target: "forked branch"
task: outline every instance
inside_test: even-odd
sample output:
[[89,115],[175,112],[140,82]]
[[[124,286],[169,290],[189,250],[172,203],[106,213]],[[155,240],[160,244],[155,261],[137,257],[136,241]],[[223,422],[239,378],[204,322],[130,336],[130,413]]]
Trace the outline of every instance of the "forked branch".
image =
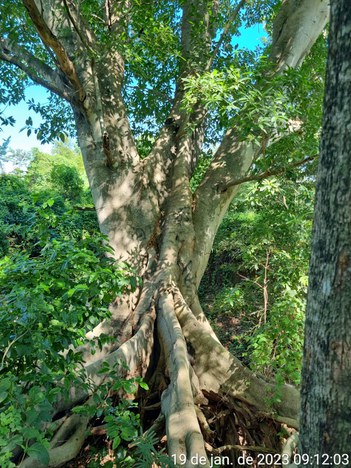
[[[196,254],[193,264],[193,272],[196,277],[196,284],[200,283],[212,246],[214,236],[227,209],[238,188],[239,184],[252,179],[247,174],[256,157],[264,150],[267,144],[267,138],[263,138],[258,142],[240,141],[236,128],[230,128],[226,133],[215,154],[212,162],[195,194],[195,206],[193,216],[197,241]],[[328,19],[328,0],[285,0],[274,22],[273,43],[271,49],[270,60],[277,75],[289,67],[296,67],[301,64],[312,46],[322,32]],[[265,174],[257,176],[263,178],[270,175]],[[267,80],[274,76],[267,74]],[[307,34],[300,34],[303,30]],[[222,191],[217,189],[223,187]]]
[[64,46],[49,27],[45,21],[42,13],[39,9],[35,0],[22,0],[44,44],[54,52],[60,67],[64,74],[65,74],[72,85],[76,94],[80,102],[84,101],[86,97],[86,93],[77,73],[76,69],[67,52]]

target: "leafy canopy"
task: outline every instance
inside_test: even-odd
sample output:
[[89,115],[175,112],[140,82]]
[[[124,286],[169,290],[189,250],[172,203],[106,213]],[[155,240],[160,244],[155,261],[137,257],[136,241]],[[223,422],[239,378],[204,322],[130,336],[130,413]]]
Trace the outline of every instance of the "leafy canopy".
[[[106,27],[106,19],[103,14],[105,2],[95,0],[87,2],[81,2],[79,6],[80,12],[87,25],[97,37],[97,49],[86,51],[91,58],[103,56],[116,50],[123,56],[125,64],[125,73],[123,89],[123,97],[136,134],[150,133],[154,135],[165,121],[170,110],[177,80],[184,67],[181,36],[183,0],[158,2],[151,0],[141,0],[130,2],[119,2],[117,12],[120,22],[118,34],[111,28]],[[252,71],[251,83],[255,82],[255,70],[262,70],[262,61],[270,49],[263,46],[252,52],[238,47],[236,38],[244,33],[244,29],[258,23],[265,23],[268,34],[270,34],[271,20],[280,2],[276,0],[258,0],[247,2],[247,7],[239,9],[238,15],[233,15],[239,5],[239,1],[221,1],[212,6],[212,2],[205,2],[209,17],[213,24],[213,38],[210,50],[207,53],[203,46],[201,33],[204,25],[195,18],[192,24],[192,47],[198,47],[197,56],[201,58],[205,54],[215,54],[207,79],[211,83],[210,90],[223,77],[227,77],[230,83],[231,70],[246,68],[242,72],[247,75],[247,80]],[[1,4],[2,13],[0,24],[1,36],[8,42],[24,49],[49,66],[55,69],[55,60],[46,47],[42,43],[21,1],[3,0]],[[29,108],[41,114],[45,122],[35,129],[31,120],[27,120],[26,125],[28,132],[34,131],[41,141],[49,141],[64,131],[70,134],[74,133],[73,120],[69,106],[49,91],[46,105],[36,103],[32,100],[28,101]],[[24,71],[1,60],[0,67],[2,79],[0,91],[0,101],[3,105],[19,103],[25,97],[25,88],[32,82]],[[228,83],[226,94],[229,100],[232,93],[238,89],[233,89]],[[244,90],[248,83],[245,79],[240,85]],[[219,130],[224,128],[225,123],[221,122]],[[2,119],[6,120],[5,114],[1,113]]]

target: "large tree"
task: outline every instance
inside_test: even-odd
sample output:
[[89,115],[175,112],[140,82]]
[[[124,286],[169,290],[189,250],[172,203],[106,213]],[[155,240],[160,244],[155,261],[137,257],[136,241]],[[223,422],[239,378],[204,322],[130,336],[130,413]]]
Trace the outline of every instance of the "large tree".
[[350,198],[351,144],[350,128],[351,116],[350,102],[351,96],[351,82],[350,78],[351,60],[348,50],[351,37],[351,4],[347,0],[331,1],[331,19],[329,41],[329,49],[322,139],[317,179],[315,215],[306,322],[302,392],[301,453],[310,456],[311,466],[316,466],[328,462],[330,466],[338,466],[341,458],[345,465],[350,463],[351,400],[350,396],[351,362],[350,358],[351,342],[350,332],[351,326],[350,262],[351,242]]
[[[25,0],[2,2],[3,14],[0,51],[7,88],[5,99],[15,102],[22,93],[21,80],[26,77],[50,90],[57,112],[50,126],[40,128],[38,134],[44,140],[63,125],[60,113],[68,112],[59,102],[67,103],[72,111],[101,231],[107,235],[116,259],[127,261],[143,280],[137,294],[117,300],[111,307],[112,318],[91,331],[91,338],[103,332],[116,338],[99,353],[91,354],[89,348],[84,349],[87,373],[97,386],[105,379],[99,372],[104,362],[126,362],[130,374],[146,375],[151,390],[160,395],[161,413],[155,428],[164,422],[169,453],[180,462],[185,454],[188,466],[196,466],[198,457],[206,457],[213,436],[207,420],[212,418],[211,408],[222,407],[234,426],[233,412],[245,419],[247,427],[261,420],[262,427],[281,422],[297,428],[299,401],[298,391],[291,386],[282,386],[279,398],[274,398],[275,385],[249,371],[221,345],[202,311],[197,291],[206,267],[216,232],[241,183],[278,172],[284,159],[281,154],[278,163],[267,156],[267,149],[294,131],[294,143],[286,146],[292,166],[308,162],[313,155],[304,153],[297,159],[296,144],[311,136],[296,102],[283,103],[293,69],[300,67],[326,25],[328,17],[328,0],[301,0],[233,2],[207,0],[155,1],[118,1]],[[258,63],[253,54],[235,52],[235,37],[242,22],[253,23],[268,19],[272,40],[266,51],[267,58]],[[75,456],[84,441],[88,418],[73,415],[60,432],[61,445],[53,443],[50,449],[50,466],[56,466]],[[191,190],[190,181],[204,152],[214,147],[213,156],[195,191]],[[243,440],[239,433],[228,434],[222,421],[223,439],[228,445],[255,444],[247,429]],[[78,389],[72,389],[71,400],[60,405],[58,411],[68,410],[89,396]],[[220,96],[225,104],[224,117],[211,106]],[[142,138],[147,134],[156,128],[152,138]],[[35,466],[33,459],[22,466]]]

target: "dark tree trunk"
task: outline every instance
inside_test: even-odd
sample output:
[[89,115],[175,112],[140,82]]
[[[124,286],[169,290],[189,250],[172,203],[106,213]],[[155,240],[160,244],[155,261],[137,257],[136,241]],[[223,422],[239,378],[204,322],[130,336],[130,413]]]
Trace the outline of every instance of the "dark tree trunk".
[[[299,392],[290,385],[283,386],[280,402],[272,401],[276,384],[264,380],[246,368],[220,344],[201,308],[197,293],[218,228],[229,205],[257,155],[265,151],[268,137],[257,141],[241,141],[234,127],[227,130],[201,183],[193,195],[190,189],[190,180],[201,150],[206,109],[199,102],[189,113],[182,107],[183,79],[210,69],[216,55],[211,56],[211,43],[216,37],[215,25],[215,0],[184,0],[182,6],[180,75],[176,79],[176,89],[172,109],[148,156],[142,160],[137,151],[121,92],[124,72],[124,57],[113,47],[103,46],[90,28],[74,2],[22,0],[44,46],[55,56],[55,69],[40,61],[27,50],[4,39],[0,40],[0,58],[18,66],[39,84],[43,84],[71,104],[75,117],[79,141],[101,229],[108,237],[116,258],[128,261],[143,279],[142,290],[130,298],[125,298],[112,306],[112,319],[99,325],[91,334],[105,333],[118,338],[113,345],[93,355],[85,349],[86,373],[97,386],[107,377],[98,372],[106,360],[110,365],[124,361],[133,375],[147,376],[151,394],[158,395],[161,412],[157,421],[163,420],[161,434],[167,433],[168,453],[180,462],[185,454],[188,466],[208,466],[195,461],[223,444],[222,449],[237,455],[238,444],[271,447],[270,436],[274,432],[275,447],[279,445],[277,434],[280,422],[298,428]],[[296,67],[301,63],[326,24],[328,16],[328,0],[285,0],[276,18],[270,59],[271,65],[267,79],[289,67]],[[53,438],[49,447],[50,466],[61,466],[78,453],[85,440],[88,419],[72,413]],[[124,2],[105,1],[106,25],[111,27],[111,45],[125,24],[121,14]],[[58,411],[69,410],[79,402],[90,399],[81,389],[72,389],[71,401],[58,403]],[[41,467],[38,461],[28,458],[21,463],[21,468]]]
[[[331,6],[331,25],[322,140],[317,185],[312,257],[311,261],[305,337],[302,394],[302,413],[300,439],[300,454],[310,454],[313,467],[321,466],[323,460],[318,455],[351,454],[351,395],[350,391],[351,375],[351,162],[351,6],[350,0],[333,0]],[[327,459],[329,466],[340,466],[339,456],[334,459]],[[350,467],[351,459],[345,465]]]

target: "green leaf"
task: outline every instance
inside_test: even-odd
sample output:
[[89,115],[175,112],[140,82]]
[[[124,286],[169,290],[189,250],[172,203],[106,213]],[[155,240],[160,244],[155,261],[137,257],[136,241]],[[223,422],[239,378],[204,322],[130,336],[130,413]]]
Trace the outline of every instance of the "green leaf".
[[4,391],[0,391],[0,403],[1,403],[6,400],[7,396],[8,396],[8,392]]
[[121,438],[119,436],[115,436],[113,440],[112,449],[114,450],[119,446],[121,442]]
[[10,378],[5,378],[0,381],[0,391],[4,391],[8,390],[11,386],[11,382],[12,383]]
[[35,442],[34,444],[30,446],[27,450],[28,455],[39,460],[42,464],[47,465],[48,465],[50,460],[48,451],[45,446],[41,443],[39,442]]
[[50,198],[46,203],[47,203],[47,206],[52,207],[55,202],[55,199],[54,198]]
[[72,288],[68,290],[66,294],[67,294],[68,297],[72,297],[75,292],[75,288]]
[[51,319],[49,323],[51,323],[49,324],[55,327],[64,327],[65,325],[64,323],[56,319]]

